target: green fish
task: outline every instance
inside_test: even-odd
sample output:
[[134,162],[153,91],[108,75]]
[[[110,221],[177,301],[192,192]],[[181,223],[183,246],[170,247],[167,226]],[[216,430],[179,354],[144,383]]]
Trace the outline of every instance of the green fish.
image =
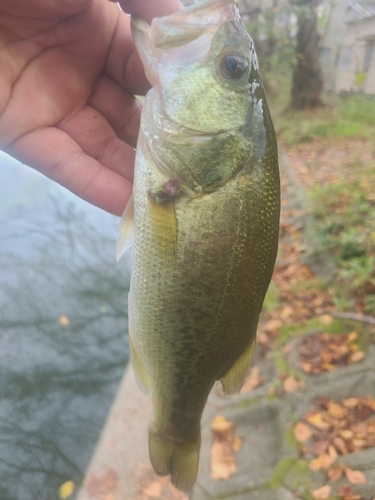
[[133,196],[123,215],[118,243],[118,257],[123,253],[132,232],[133,246],[133,265],[129,298],[129,337],[132,364],[140,387],[152,396],[153,414],[149,429],[149,451],[152,464],[158,475],[171,475],[171,482],[181,491],[189,491],[195,482],[199,463],[201,415],[214,382],[221,379],[224,395],[239,392],[247,374],[254,350],[258,319],[273,270],[277,249],[279,226],[279,184],[277,147],[274,130],[261,81],[254,45],[240,19],[235,0],[209,0],[164,17],[154,19],[151,25],[136,17],[132,21],[133,37],[152,88],[145,99],[137,150]]

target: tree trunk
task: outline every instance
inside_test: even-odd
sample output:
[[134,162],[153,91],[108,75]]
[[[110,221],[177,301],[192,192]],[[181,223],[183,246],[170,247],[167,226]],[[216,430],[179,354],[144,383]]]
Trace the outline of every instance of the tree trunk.
[[[297,110],[301,109],[314,108],[322,106],[321,95],[323,88],[323,81],[322,72],[319,59],[319,41],[320,37],[317,28],[317,20],[315,12],[312,8],[308,8],[309,13],[301,15],[299,19],[299,26],[297,34],[297,44],[296,51],[297,61],[294,72],[291,96],[291,108]],[[314,3],[313,0],[310,5]]]

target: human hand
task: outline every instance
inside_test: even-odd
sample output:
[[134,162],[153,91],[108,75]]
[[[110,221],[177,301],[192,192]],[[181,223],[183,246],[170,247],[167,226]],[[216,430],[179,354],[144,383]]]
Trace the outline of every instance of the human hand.
[[[38,170],[84,199],[116,215],[121,214],[131,193],[136,142],[139,129],[140,103],[133,95],[142,95],[150,88],[131,38],[129,17],[114,3],[107,0],[8,0],[0,0],[0,149]],[[120,0],[121,7],[126,12],[136,14],[150,22],[153,17],[172,13],[180,8],[179,0]]]

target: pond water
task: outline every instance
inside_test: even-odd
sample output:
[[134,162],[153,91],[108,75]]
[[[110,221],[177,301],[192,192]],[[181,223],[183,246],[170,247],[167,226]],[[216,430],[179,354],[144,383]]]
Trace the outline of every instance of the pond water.
[[0,152],[0,500],[57,500],[59,487],[68,479],[79,485],[116,392],[128,359],[127,330],[127,297],[130,275],[130,258],[128,254],[117,264],[115,260],[115,247],[118,219],[84,202],[38,173]]

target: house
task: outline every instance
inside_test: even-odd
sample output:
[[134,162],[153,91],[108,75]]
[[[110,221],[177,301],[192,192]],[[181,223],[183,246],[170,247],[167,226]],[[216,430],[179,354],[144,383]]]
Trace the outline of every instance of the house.
[[321,43],[321,60],[326,88],[340,93],[347,92],[361,92],[375,96],[375,1],[364,0],[352,1],[334,0],[331,5],[326,30]]
[[375,3],[367,3],[356,1],[352,1],[349,5],[347,15],[347,27],[340,51],[335,84],[335,90],[338,92],[362,92],[375,95]]

